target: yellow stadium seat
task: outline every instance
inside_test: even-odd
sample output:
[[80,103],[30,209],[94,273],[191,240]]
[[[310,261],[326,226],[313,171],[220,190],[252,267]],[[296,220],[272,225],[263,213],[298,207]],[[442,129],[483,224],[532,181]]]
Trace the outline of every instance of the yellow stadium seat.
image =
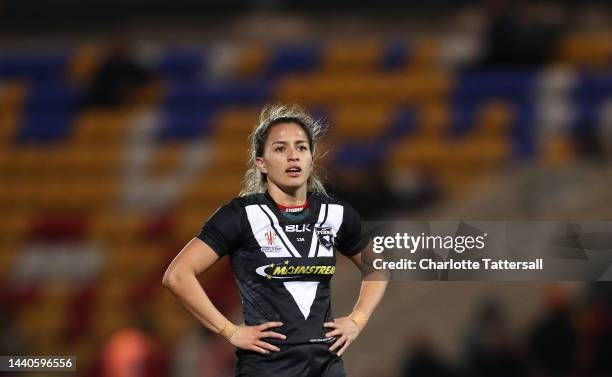
[[193,327],[196,322],[190,314],[179,304],[174,296],[169,291],[160,291],[151,307],[151,311],[156,328],[161,341],[167,344],[171,344],[175,342],[187,333]]
[[248,79],[255,78],[262,74],[269,56],[269,53],[266,47],[258,44],[251,44],[244,47],[239,51],[238,65],[236,68],[236,76],[241,79]]
[[463,170],[467,172],[481,172],[500,167],[501,164],[508,160],[511,153],[510,142],[504,138],[496,139],[467,139],[456,142],[449,146],[449,155],[448,168],[454,170]]
[[430,69],[440,63],[441,59],[440,57],[441,51],[440,45],[438,40],[433,38],[421,38],[416,40],[411,48],[411,54],[409,63],[409,67],[412,69],[416,68],[421,69]]
[[426,69],[419,67],[411,67],[408,71],[392,75],[387,82],[389,90],[387,94],[392,98],[398,101],[420,104],[438,100],[445,100],[453,88],[454,83],[449,73],[445,71]]
[[562,41],[559,53],[561,62],[576,66],[585,68],[608,69],[612,61],[612,33],[608,32],[597,32],[595,33],[580,33],[571,35],[567,37]]
[[401,103],[422,103],[428,101],[445,98],[452,88],[453,83],[448,73],[441,71],[435,71],[419,69],[414,69],[406,72],[383,74],[377,73],[357,75],[346,74],[346,75],[319,74],[287,76],[280,80],[276,92],[277,97],[280,101],[289,102],[295,101],[311,106],[335,106],[343,104],[357,106],[380,104],[381,105],[391,105]]
[[79,48],[72,59],[68,74],[69,79],[75,83],[84,85],[91,80],[101,61],[103,50],[100,48],[93,46],[84,46]]
[[568,135],[557,135],[550,140],[544,141],[544,145],[541,146],[541,152],[539,155],[539,159],[544,163],[550,165],[566,165],[573,161],[576,154],[575,145]]
[[120,187],[119,180],[107,177],[101,181],[90,179],[82,179],[66,182],[69,186],[69,191],[71,194],[71,205],[75,208],[87,209],[91,210],[105,207],[118,200]]
[[328,137],[338,142],[345,142],[351,139],[371,140],[376,138],[382,132],[390,126],[393,113],[391,108],[384,106],[356,107],[348,106],[342,106],[334,109],[330,112],[330,119],[331,127]]
[[19,129],[23,105],[29,86],[23,82],[15,81],[10,81],[0,86],[0,148],[9,144],[15,139]]
[[5,148],[12,143],[13,143],[17,136],[21,122],[21,114],[18,112],[4,112],[0,111],[0,148]]
[[379,42],[375,40],[361,40],[351,39],[349,40],[336,40],[329,42],[325,49],[322,70],[328,73],[345,72],[374,72],[378,67],[380,60],[383,55],[383,45]]
[[132,98],[128,99],[128,103],[124,110],[131,111],[137,111],[140,109],[148,109],[152,107],[158,107],[167,90],[165,83],[161,81],[153,81],[148,83],[134,93]]
[[[22,241],[31,224],[32,215],[30,211],[12,207],[8,207],[3,206],[3,220],[0,226],[0,242],[7,248],[15,248]],[[4,195],[4,185],[0,185],[0,192],[3,197]],[[6,199],[2,198],[0,203],[5,200],[11,200],[11,198]],[[9,190],[9,194],[13,195],[15,193]]]
[[100,208],[96,213],[92,222],[91,229],[91,238],[97,240],[101,240],[112,245],[121,245],[132,242],[142,230],[146,219],[144,215],[136,212],[124,212],[114,207],[112,208]]
[[260,108],[251,108],[231,107],[223,110],[215,117],[214,122],[216,131],[213,137],[213,142],[233,143],[245,147],[249,145],[248,137],[259,120]]
[[183,208],[178,216],[176,229],[177,237],[183,242],[187,242],[194,237],[198,235],[207,219],[224,203],[211,203],[205,204],[196,202],[192,202],[192,204],[186,202],[179,208]]
[[0,88],[0,113],[13,112],[20,112],[23,105],[27,94],[30,87],[27,83],[20,81],[6,81]]
[[58,342],[65,324],[66,316],[66,307],[67,300],[73,290],[70,284],[65,282],[50,282],[41,287],[42,293],[40,300],[27,306],[19,315],[18,324],[20,330],[27,338],[35,341],[35,344],[39,344],[46,340],[52,342]]
[[219,206],[219,203],[227,202],[238,194],[242,186],[240,181],[232,177],[206,175],[193,183],[185,192],[183,198],[187,202],[191,201],[201,203],[215,203]]
[[430,169],[443,160],[447,152],[446,145],[438,141],[415,141],[406,139],[395,146],[391,152],[389,162],[392,169],[399,170],[410,168],[423,169]]
[[440,142],[448,136],[450,120],[450,112],[448,106],[441,102],[437,101],[431,101],[420,107],[417,113],[417,122],[415,131],[407,136],[408,139],[417,142],[431,142],[438,141]]
[[86,110],[79,114],[74,121],[74,126],[73,139],[76,144],[85,146],[98,145],[106,143],[121,144],[124,140],[127,133],[132,112],[125,110],[101,110],[96,109],[92,110]]
[[[2,239],[0,242],[0,276],[6,277],[10,276],[12,270],[21,251],[20,248],[20,244],[3,239],[8,237],[3,233],[11,231],[5,227],[2,228],[4,229],[0,229],[0,239]],[[8,235],[9,238],[13,235]]]
[[114,301],[116,302],[108,302],[104,301],[99,303],[98,308],[95,312],[92,325],[92,330],[89,335],[94,341],[102,343],[106,342],[112,334],[121,329],[132,324],[132,319],[133,315],[131,314],[132,308],[126,306],[124,302]]
[[477,113],[475,122],[476,122],[475,128],[469,133],[468,137],[502,138],[507,138],[510,127],[512,122],[516,116],[515,112],[512,106],[508,103],[500,101],[493,101],[482,106]]
[[230,141],[223,143],[219,142],[214,147],[214,155],[212,165],[218,165],[223,166],[225,170],[236,169],[240,171],[244,171],[246,166],[248,155],[248,151],[244,145],[238,144]]

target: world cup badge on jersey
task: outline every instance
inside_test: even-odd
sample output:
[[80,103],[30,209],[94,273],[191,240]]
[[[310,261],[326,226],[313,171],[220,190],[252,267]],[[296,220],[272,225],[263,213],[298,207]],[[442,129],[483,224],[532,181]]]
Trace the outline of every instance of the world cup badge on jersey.
[[321,245],[326,248],[329,249],[333,246],[334,241],[334,237],[333,232],[331,227],[316,227],[315,230],[316,233],[320,244]]
[[266,239],[268,245],[271,246],[275,244],[275,235],[272,229],[269,229],[266,233],[265,235]]
[[261,250],[265,253],[277,253],[282,252],[283,248],[282,246],[277,244],[277,236],[275,232],[271,227],[264,234],[265,241],[260,243]]

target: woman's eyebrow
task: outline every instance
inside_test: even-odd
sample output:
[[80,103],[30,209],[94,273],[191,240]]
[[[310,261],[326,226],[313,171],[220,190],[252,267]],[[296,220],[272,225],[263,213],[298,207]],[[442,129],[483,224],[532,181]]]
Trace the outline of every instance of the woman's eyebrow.
[[[283,140],[279,140],[275,141],[272,141],[272,144],[287,144],[287,141]],[[298,140],[294,142],[296,144],[305,143],[309,142],[306,140]]]

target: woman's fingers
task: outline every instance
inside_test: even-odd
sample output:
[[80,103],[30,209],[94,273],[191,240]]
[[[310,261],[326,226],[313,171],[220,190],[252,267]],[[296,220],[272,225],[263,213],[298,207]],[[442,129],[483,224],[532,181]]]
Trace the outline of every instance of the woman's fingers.
[[282,340],[286,339],[286,336],[283,334],[278,333],[273,331],[263,331],[265,332],[260,332],[258,335],[259,338],[273,338],[282,339]]
[[262,341],[258,341],[254,343],[255,346],[268,350],[272,351],[276,351],[277,353],[281,349],[269,343]]
[[269,352],[269,351],[257,346],[253,345],[247,348],[249,349],[256,352],[264,354],[268,354]]
[[266,322],[255,327],[260,331],[264,331],[270,328],[283,326],[282,325],[284,324],[281,322]]
[[334,322],[325,322],[324,324],[324,328],[325,327],[337,328],[337,324]]
[[330,337],[334,336],[339,335],[342,333],[339,329],[335,329],[335,330],[329,332],[325,334],[326,337]]
[[331,352],[332,351],[333,351],[340,346],[346,341],[346,336],[342,335],[344,336],[342,336],[336,340],[336,342],[329,348]]
[[350,339],[347,339],[343,346],[337,353],[338,356],[341,356],[348,347],[350,345],[351,341]]

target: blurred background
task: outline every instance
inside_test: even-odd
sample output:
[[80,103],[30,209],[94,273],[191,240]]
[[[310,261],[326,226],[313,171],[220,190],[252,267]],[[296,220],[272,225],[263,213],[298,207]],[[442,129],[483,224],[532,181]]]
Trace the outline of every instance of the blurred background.
[[[374,2],[245,0],[241,1],[154,1],[0,0],[0,355],[77,355],[77,376],[233,376],[234,354],[226,342],[197,323],[160,284],[164,269],[218,207],[239,193],[246,164],[248,136],[264,103],[298,103],[331,125],[320,162],[330,190],[351,203],[366,220],[517,220],[610,219],[612,212],[612,13],[606,1],[378,1]],[[550,282],[395,282],[367,328],[344,357],[349,376],[612,376],[612,289],[608,283]],[[219,310],[240,322],[242,309],[226,259],[200,278]],[[335,315],[347,315],[357,298],[360,273],[345,260],[340,260],[333,287]]]

